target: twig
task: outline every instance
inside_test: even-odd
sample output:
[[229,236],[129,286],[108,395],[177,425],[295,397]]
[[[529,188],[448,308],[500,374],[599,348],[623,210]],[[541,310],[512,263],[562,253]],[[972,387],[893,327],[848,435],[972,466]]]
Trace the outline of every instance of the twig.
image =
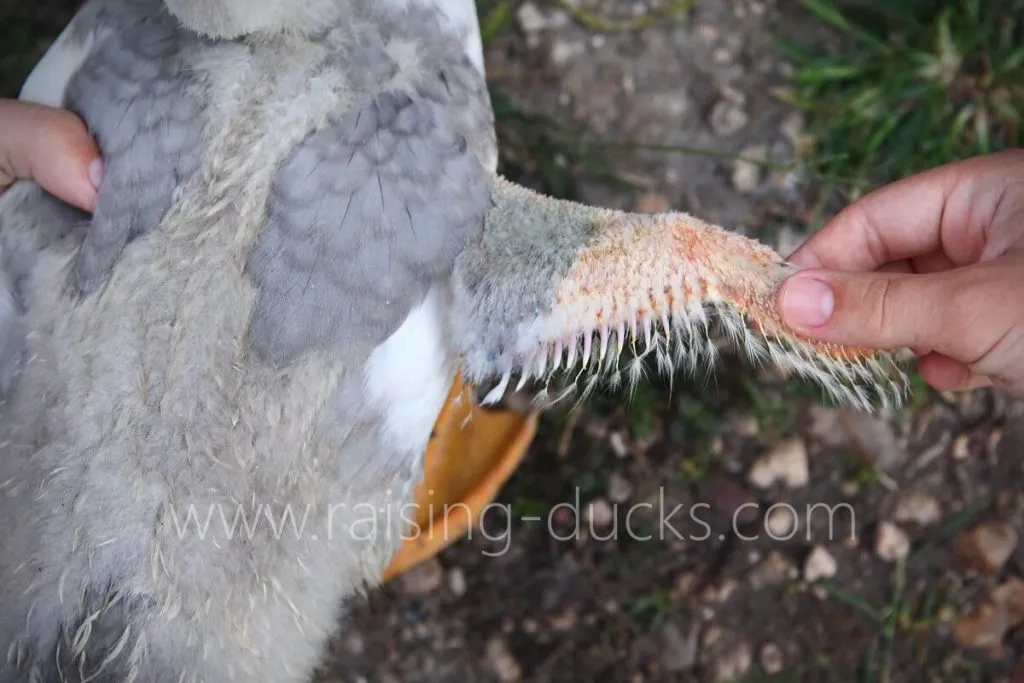
[[632,19],[622,20],[607,19],[595,13],[589,12],[574,6],[567,0],[555,0],[556,6],[564,12],[574,21],[583,27],[591,31],[605,33],[620,33],[633,31],[651,26],[661,21],[676,18],[689,11],[695,5],[695,0],[677,0],[661,11],[651,11]]

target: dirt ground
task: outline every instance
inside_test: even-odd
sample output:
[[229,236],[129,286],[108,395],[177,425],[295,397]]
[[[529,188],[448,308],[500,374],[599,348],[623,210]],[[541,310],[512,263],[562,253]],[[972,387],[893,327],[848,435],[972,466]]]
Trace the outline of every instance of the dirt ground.
[[[547,412],[529,455],[496,501],[510,510],[421,568],[367,596],[337,633],[319,683],[652,681],[1010,682],[1024,649],[1024,552],[1016,541],[1024,508],[1024,404],[987,391],[965,396],[936,396],[919,385],[907,410],[877,417],[828,408],[812,393],[727,355],[713,380],[677,378],[674,385],[644,385],[630,403],[623,396],[594,399],[581,410]],[[802,139],[802,120],[777,97],[791,75],[772,43],[773,35],[813,30],[794,3],[770,0],[700,1],[684,19],[623,33],[585,29],[551,4],[538,0],[519,7],[514,30],[489,42],[487,64],[493,82],[517,107],[550,117],[591,140],[616,143],[593,146],[631,186],[600,179],[586,160],[563,159],[579,199],[598,205],[646,210],[682,209],[790,251],[822,218],[812,179],[786,169]],[[0,0],[0,84],[9,95],[32,56],[64,24],[68,2],[24,4]],[[604,15],[628,18],[662,6],[657,0],[591,2],[568,3]],[[734,155],[770,158],[775,171],[735,160]],[[523,182],[539,181],[540,174],[528,168]],[[564,505],[578,503],[579,520]]]

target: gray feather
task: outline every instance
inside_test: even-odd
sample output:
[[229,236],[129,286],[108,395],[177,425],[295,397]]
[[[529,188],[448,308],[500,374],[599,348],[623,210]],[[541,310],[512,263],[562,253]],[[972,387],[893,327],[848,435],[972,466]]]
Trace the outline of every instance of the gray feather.
[[76,260],[73,283],[83,294],[93,291],[107,276],[128,240],[155,228],[171,204],[175,186],[197,169],[203,121],[200,114],[204,102],[187,59],[200,46],[200,38],[179,29],[176,22],[157,1],[144,2],[134,1],[118,14],[110,32],[67,85],[65,105],[87,121],[104,155],[105,174],[98,198],[94,219]]
[[[391,398],[412,380],[372,369],[379,350],[408,319],[433,284],[443,290],[458,252],[478,238],[488,200],[494,136],[483,76],[468,66],[463,37],[445,29],[433,8],[401,9],[366,0],[337,2],[338,21],[318,34],[208,42],[169,20],[154,0],[92,0],[80,16],[108,17],[118,29],[101,40],[68,89],[68,99],[100,138],[109,162],[97,216],[84,231],[72,217],[49,220],[54,208],[41,194],[21,206],[15,232],[10,202],[0,210],[0,237],[31,257],[17,277],[26,357],[0,420],[0,683],[30,679],[167,681],[303,681],[316,663],[345,602],[378,577],[399,544],[405,519],[394,513],[373,533],[354,527],[366,512],[406,503],[450,373],[451,348],[440,348],[406,400],[419,414],[398,413]],[[303,534],[278,533],[261,513],[281,514],[286,506],[313,525]],[[216,512],[247,515],[251,528],[224,529]],[[441,312],[432,310],[409,330],[441,328]],[[213,516],[206,533],[188,524],[190,510]],[[68,280],[101,285],[82,297],[67,291]]]
[[33,182],[20,182],[5,195],[3,209],[0,213],[0,396],[6,396],[11,389],[23,359],[25,331],[21,319],[25,307],[24,281],[33,270],[41,253],[77,230],[82,231],[88,222],[88,214],[58,199]]
[[567,202],[539,201],[537,195],[521,191],[509,182],[494,186],[492,194],[493,207],[488,213],[482,238],[462,252],[456,262],[452,280],[453,300],[451,325],[468,370],[476,383],[488,380],[482,368],[499,369],[498,374],[512,369],[510,360],[516,340],[524,325],[552,312],[557,304],[553,285],[564,277],[581,253],[599,234],[594,210]]
[[250,258],[248,267],[261,292],[250,328],[253,349],[273,363],[286,365],[308,352],[339,345],[364,354],[391,334],[432,284],[450,273],[457,254],[479,238],[488,204],[490,176],[466,139],[476,131],[463,125],[459,116],[475,110],[479,129],[487,129],[486,100],[480,100],[480,75],[466,63],[429,74],[427,83],[417,84],[411,91],[380,94],[369,107],[350,113],[294,149],[277,175],[270,199],[267,225]]

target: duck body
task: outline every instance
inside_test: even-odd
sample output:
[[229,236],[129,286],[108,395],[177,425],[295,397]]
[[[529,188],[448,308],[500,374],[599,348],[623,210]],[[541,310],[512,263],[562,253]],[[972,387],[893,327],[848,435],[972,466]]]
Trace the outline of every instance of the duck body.
[[83,216],[30,183],[17,186],[0,201],[0,244],[18,314],[3,321],[18,350],[2,358],[10,370],[0,411],[0,681],[307,681],[348,599],[375,583],[409,529],[411,493],[430,434],[457,367],[446,323],[454,259],[481,235],[497,158],[472,0],[298,2],[289,14],[303,29],[218,37],[188,27],[159,0],[90,0],[58,41],[49,81],[36,73],[25,91],[81,113],[105,152],[106,174],[94,216]]
[[473,0],[89,0],[27,81],[22,97],[78,111],[96,135],[107,165],[94,215],[83,215],[27,182],[11,188],[0,201],[0,682],[295,682],[308,680],[348,601],[376,583],[406,537],[417,533],[413,494],[431,432],[457,371],[495,403],[515,383],[544,397],[549,386],[631,388],[652,364],[660,374],[711,369],[717,354],[712,323],[754,362],[768,362],[813,380],[837,400],[860,407],[900,405],[908,382],[888,354],[803,340],[782,325],[774,306],[778,285],[796,269],[764,245],[682,213],[630,214],[544,197],[497,176],[496,142]]

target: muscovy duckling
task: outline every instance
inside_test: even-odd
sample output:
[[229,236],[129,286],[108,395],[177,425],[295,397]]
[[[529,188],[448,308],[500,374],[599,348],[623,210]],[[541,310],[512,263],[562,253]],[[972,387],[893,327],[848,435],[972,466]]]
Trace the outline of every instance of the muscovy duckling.
[[376,583],[401,543],[411,496],[434,421],[459,368],[495,402],[516,382],[541,393],[555,375],[586,390],[602,379],[634,381],[648,361],[662,372],[710,365],[714,356],[708,324],[717,321],[754,358],[794,368],[853,405],[900,401],[905,378],[884,354],[808,343],[786,332],[774,311],[774,291],[792,268],[767,247],[680,213],[640,216],[552,200],[498,178],[496,142],[473,0],[88,0],[27,82],[22,97],[73,109],[89,124],[105,154],[106,172],[94,216],[83,215],[26,182],[0,200],[0,244],[6,290],[0,320],[0,547],[0,681],[283,682],[307,680],[348,602]]

